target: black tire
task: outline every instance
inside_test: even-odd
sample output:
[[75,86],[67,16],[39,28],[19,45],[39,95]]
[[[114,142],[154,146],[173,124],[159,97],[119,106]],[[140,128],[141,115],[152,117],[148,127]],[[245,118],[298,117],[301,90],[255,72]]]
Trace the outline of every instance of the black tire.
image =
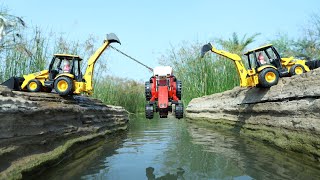
[[263,70],[259,73],[258,77],[260,86],[264,88],[268,88],[272,86],[277,84],[279,80],[279,75],[278,71],[272,68],[267,68]]
[[147,104],[146,103],[145,110],[145,114],[147,119],[153,119],[154,113],[154,109],[153,105]]
[[152,97],[151,90],[150,82],[146,81],[148,82],[145,82],[145,96],[147,101],[149,101],[151,98]]
[[292,76],[297,74],[301,74],[306,72],[304,67],[300,64],[296,64],[292,66],[289,71],[291,77]]
[[72,79],[71,79],[68,77],[59,77],[59,78],[55,80],[54,84],[54,88],[55,90],[59,95],[63,96],[67,95],[72,94],[73,87],[73,83]]
[[175,105],[175,116],[178,120],[179,119],[183,118],[184,108],[183,110],[184,106],[183,108],[183,103],[179,103]]
[[27,86],[27,90],[30,92],[39,92],[41,90],[42,86],[41,82],[39,80],[35,79],[31,80],[30,80]]
[[176,93],[179,100],[181,100],[182,94],[182,82],[179,80],[177,80],[176,83]]

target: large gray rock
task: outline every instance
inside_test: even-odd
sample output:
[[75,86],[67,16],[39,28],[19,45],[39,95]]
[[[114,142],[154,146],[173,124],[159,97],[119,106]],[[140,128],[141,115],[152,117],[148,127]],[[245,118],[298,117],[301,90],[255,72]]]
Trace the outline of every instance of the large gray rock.
[[[72,143],[81,142],[80,144],[85,144],[86,140],[91,141],[96,137],[101,137],[105,135],[127,129],[128,117],[128,113],[123,107],[104,105],[101,101],[91,98],[83,96],[74,96],[62,97],[54,93],[33,93],[13,91],[3,86],[0,86],[0,177],[12,178],[14,166],[21,161],[24,162],[26,157],[37,157],[33,155],[46,153],[50,156],[50,152],[54,150],[58,147],[71,146]],[[57,156],[52,158],[57,161],[64,156]],[[18,179],[23,176],[18,175]]]
[[193,99],[186,109],[186,115],[191,121],[204,120],[217,125],[222,126],[226,125],[235,127],[239,132],[262,140],[270,142],[280,147],[297,151],[316,157],[320,157],[320,153],[319,149],[320,145],[320,90],[320,68],[306,73],[290,77],[282,78],[277,85],[267,89],[259,88],[245,88],[235,87],[234,89],[224,92]]

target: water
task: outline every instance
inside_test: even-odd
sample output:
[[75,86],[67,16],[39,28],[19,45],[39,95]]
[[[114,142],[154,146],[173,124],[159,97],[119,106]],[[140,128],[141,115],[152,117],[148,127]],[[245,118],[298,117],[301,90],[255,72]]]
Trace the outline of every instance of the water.
[[320,179],[320,164],[309,160],[301,155],[294,153],[284,152],[247,138],[241,137],[229,131],[223,131],[210,126],[206,124],[191,124],[175,118],[147,120],[142,117],[137,117],[130,121],[130,128],[128,132],[121,136],[108,138],[105,143],[95,148],[87,149],[82,152],[75,155],[71,159],[55,168],[43,173],[39,179],[110,179],[114,180],[121,179],[182,179],[234,179],[238,180],[257,179]]

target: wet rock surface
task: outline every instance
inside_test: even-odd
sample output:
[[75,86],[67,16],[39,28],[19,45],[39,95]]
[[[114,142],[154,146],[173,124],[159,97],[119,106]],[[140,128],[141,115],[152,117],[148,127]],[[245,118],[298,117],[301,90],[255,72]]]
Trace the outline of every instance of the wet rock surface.
[[233,129],[239,131],[239,133],[247,135],[272,143],[279,147],[296,151],[307,154],[318,159],[320,156],[320,100],[320,68],[306,73],[290,77],[281,78],[277,85],[267,89],[257,88],[245,88],[235,87],[234,89],[224,92],[193,99],[186,109],[186,115],[190,121],[204,120],[216,125],[233,127]]
[[[74,96],[62,97],[54,93],[33,93],[13,91],[3,86],[0,86],[0,173],[11,167],[25,157],[32,156],[36,154],[47,153],[73,139],[89,136],[111,134],[118,131],[127,129],[128,117],[128,113],[123,107],[104,105],[101,101],[91,98],[83,96]],[[85,145],[85,140],[81,142]]]

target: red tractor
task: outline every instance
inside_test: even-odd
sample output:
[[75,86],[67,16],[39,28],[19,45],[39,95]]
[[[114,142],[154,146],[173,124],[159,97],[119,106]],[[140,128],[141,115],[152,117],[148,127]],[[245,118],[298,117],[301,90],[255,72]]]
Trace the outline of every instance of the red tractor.
[[145,109],[146,118],[151,119],[154,117],[154,112],[159,112],[160,118],[167,118],[169,112],[172,112],[172,105],[175,104],[175,117],[178,119],[183,118],[183,104],[181,100],[182,89],[182,85],[181,81],[177,80],[175,76],[172,73],[172,68],[169,66],[159,66],[154,69],[153,72],[154,75],[150,78],[150,80],[145,83],[145,95],[147,101]]

